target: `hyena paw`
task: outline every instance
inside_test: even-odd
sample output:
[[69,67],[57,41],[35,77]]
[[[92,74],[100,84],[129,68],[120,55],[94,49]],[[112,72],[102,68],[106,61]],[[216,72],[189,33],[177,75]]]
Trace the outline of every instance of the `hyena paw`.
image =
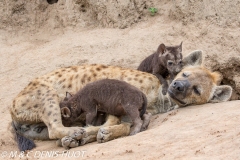
[[129,135],[130,136],[134,135],[140,132],[138,131],[131,131]]
[[70,137],[76,140],[79,140],[85,137],[86,137],[87,134],[84,128],[79,128],[81,129],[76,130],[72,133],[69,134]]
[[66,136],[62,138],[61,141],[62,146],[66,149],[74,148],[79,146],[79,140],[73,139],[73,138],[69,136]]
[[68,136],[63,137],[59,142],[59,140],[56,142],[57,146],[61,146],[65,148],[66,149],[74,148],[79,146],[80,144],[81,139],[86,136],[86,132],[84,128],[74,128],[74,129],[70,131]]
[[111,137],[112,133],[107,130],[103,128],[100,128],[97,135],[97,140],[99,143],[103,143],[111,140]]

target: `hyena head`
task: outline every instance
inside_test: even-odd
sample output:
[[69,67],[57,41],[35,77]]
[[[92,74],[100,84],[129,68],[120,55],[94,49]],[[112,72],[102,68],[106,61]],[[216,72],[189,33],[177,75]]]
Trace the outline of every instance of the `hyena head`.
[[77,106],[77,101],[75,97],[68,92],[66,92],[66,96],[62,102],[60,102],[60,108],[61,112],[62,120],[63,125],[67,127],[71,126],[76,120],[80,114],[79,112],[81,112]]
[[163,43],[159,45],[158,50],[157,48],[157,53],[159,53],[160,63],[165,66],[168,70],[168,72],[175,75],[181,71],[183,66],[182,59],[182,41],[181,44],[177,46],[165,46]]
[[[194,104],[203,104],[209,102],[221,102],[226,101],[230,99],[232,93],[232,89],[231,87],[226,85],[218,86],[220,83],[222,78],[220,74],[216,72],[212,72],[203,67],[200,66],[202,60],[199,60],[197,54],[190,54],[187,58],[183,60],[185,64],[190,64],[191,66],[184,67],[184,69],[179,73],[177,75],[170,85],[168,89],[168,93],[171,98],[180,106],[184,106]],[[196,52],[200,52],[202,51],[198,51]]]

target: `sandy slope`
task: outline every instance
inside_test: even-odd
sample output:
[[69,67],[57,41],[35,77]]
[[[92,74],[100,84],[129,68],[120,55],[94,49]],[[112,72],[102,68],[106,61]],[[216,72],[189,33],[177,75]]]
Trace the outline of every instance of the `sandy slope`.
[[[64,149],[55,146],[55,141],[37,142],[38,147],[31,152],[28,156],[31,157],[43,159],[50,159],[43,151],[56,152],[60,152],[54,156],[49,156],[53,159],[68,159],[73,156],[79,159],[158,159],[235,159],[239,159],[240,155],[239,156],[240,142],[239,140],[240,136],[240,129],[237,125],[240,120],[239,111],[240,113],[240,101],[234,101],[218,104],[208,104],[183,108],[167,113],[154,116],[148,130],[131,137],[126,137],[118,139],[102,144],[94,143],[72,149],[67,153],[63,154]],[[16,148],[11,145],[3,150],[15,150]]]
[[[117,65],[132,68],[136,68],[142,59],[156,50],[159,44],[163,42],[167,45],[175,45],[183,41],[183,47],[184,55],[193,50],[200,49],[204,51],[204,56],[216,53],[223,54],[223,57],[227,57],[234,53],[239,54],[239,46],[240,36],[239,27],[235,25],[223,26],[215,25],[208,21],[202,21],[194,22],[184,25],[178,21],[173,21],[163,16],[156,16],[151,18],[146,22],[142,22],[124,30],[118,29],[103,29],[99,28],[79,29],[62,29],[54,31],[54,34],[47,32],[43,32],[34,34],[26,33],[16,35],[0,30],[0,61],[1,65],[0,70],[0,86],[1,90],[0,99],[0,113],[1,119],[0,136],[0,156],[3,151],[12,151],[17,149],[7,128],[11,119],[7,108],[11,105],[12,99],[35,77],[64,66],[77,65],[85,63],[99,63]],[[240,131],[239,126],[240,114],[240,101],[233,101],[219,104],[210,104],[188,107],[169,113],[158,115],[152,118],[151,124],[148,130],[135,136],[118,139],[107,143],[101,144],[94,143],[74,149],[72,151],[83,150],[87,151],[84,158],[119,159],[200,159],[240,159]],[[47,141],[45,142],[37,142],[38,146],[31,155],[32,157],[36,151],[45,151],[49,150],[58,151],[64,150],[55,146],[54,141]]]

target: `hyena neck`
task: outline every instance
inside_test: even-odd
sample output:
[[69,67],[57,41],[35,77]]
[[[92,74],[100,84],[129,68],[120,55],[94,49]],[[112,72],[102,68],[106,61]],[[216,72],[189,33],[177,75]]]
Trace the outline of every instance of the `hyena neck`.
[[81,100],[81,95],[78,95],[76,98],[76,104],[77,102],[76,106],[76,110],[75,110],[77,115],[79,115],[85,111],[85,109],[81,107],[84,107],[82,106],[81,106],[81,102],[82,98]]
[[172,100],[168,94],[164,95],[162,93],[162,85],[159,89],[159,94],[158,98],[159,96],[158,107],[159,105],[158,112],[160,113],[164,113],[172,110],[176,108],[178,108],[176,103]]

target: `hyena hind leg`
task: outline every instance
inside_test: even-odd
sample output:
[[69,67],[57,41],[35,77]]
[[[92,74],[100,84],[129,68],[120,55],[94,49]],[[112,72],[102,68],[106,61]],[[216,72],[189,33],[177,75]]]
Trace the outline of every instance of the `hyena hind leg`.
[[126,112],[130,117],[133,123],[133,127],[132,125],[130,133],[129,135],[134,135],[140,132],[141,130],[141,129],[143,122],[140,117],[140,113],[139,112],[138,107],[137,107],[133,105],[131,106],[124,107],[124,108]]
[[49,140],[48,128],[47,127],[44,123],[28,124],[21,124],[14,122],[13,122],[17,133],[25,137],[30,139],[43,140]]
[[141,131],[145,131],[148,127],[150,122],[150,120],[152,116],[152,114],[150,113],[145,113],[142,118],[143,118],[143,123],[141,129]]
[[30,125],[26,124],[20,124],[16,122],[13,121],[12,124],[12,132],[18,145],[19,150],[22,151],[30,150],[36,147],[35,142],[34,144],[33,139],[45,140],[49,139],[47,127],[42,124],[34,124]]

